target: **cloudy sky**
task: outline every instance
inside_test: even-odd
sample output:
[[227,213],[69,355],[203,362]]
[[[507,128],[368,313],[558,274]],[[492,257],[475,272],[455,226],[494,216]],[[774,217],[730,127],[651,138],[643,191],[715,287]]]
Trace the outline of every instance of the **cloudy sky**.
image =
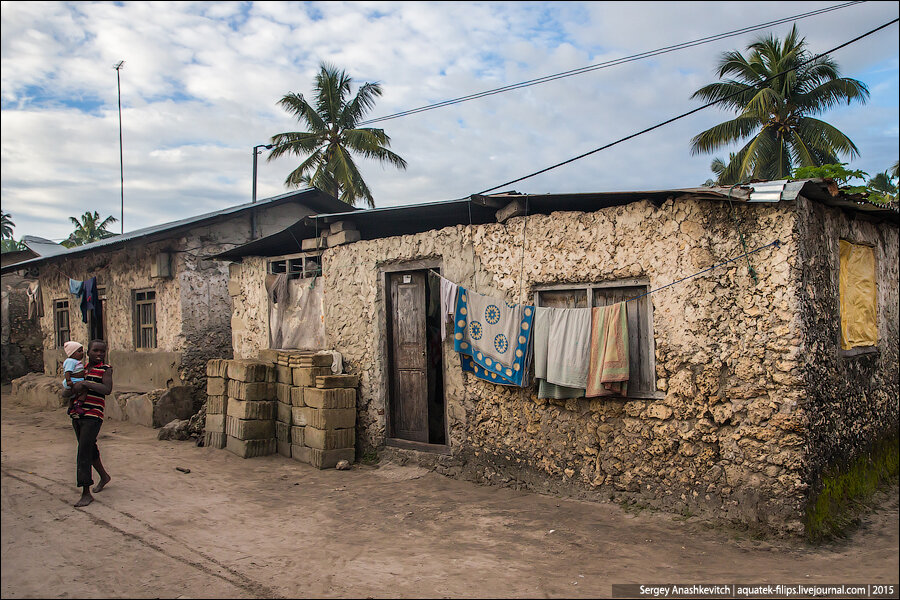
[[[317,66],[324,60],[346,70],[357,83],[379,81],[385,93],[370,114],[372,118],[840,4],[836,2],[79,2],[28,2],[2,2],[2,209],[12,214],[16,238],[29,234],[60,240],[72,230],[68,217],[96,210],[103,216],[120,216],[119,136],[115,63],[125,60],[121,73],[126,231],[212,211],[251,200],[252,146],[266,143],[273,134],[301,129],[276,103],[288,91],[310,95]],[[760,31],[377,124],[392,138],[392,149],[409,161],[407,171],[360,162],[378,207],[461,198],[555,164],[699,106],[690,93],[715,79],[715,65],[722,51],[745,48]],[[730,116],[718,109],[708,110],[542,175],[502,188],[532,193],[662,189],[696,186],[708,179],[711,156],[690,156],[690,137]],[[866,82],[872,94],[869,103],[831,110],[825,118],[855,141],[861,154],[850,166],[873,173],[884,170],[898,159],[898,29],[897,24],[833,54],[844,75]],[[866,2],[796,22],[814,52],[827,50],[898,17],[898,2]],[[258,198],[285,193],[284,179],[299,162],[288,158],[266,163],[264,154],[258,161]],[[780,36],[791,27],[787,23],[766,30]]]

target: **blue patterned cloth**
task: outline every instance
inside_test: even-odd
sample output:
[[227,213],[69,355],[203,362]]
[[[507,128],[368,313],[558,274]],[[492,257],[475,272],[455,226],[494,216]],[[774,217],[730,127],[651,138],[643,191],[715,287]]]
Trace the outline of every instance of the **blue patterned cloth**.
[[454,323],[454,349],[461,354],[462,369],[483,380],[504,385],[519,386],[527,385],[530,362],[531,338],[535,311],[533,306],[515,304],[502,301],[470,291],[460,285],[458,289]]

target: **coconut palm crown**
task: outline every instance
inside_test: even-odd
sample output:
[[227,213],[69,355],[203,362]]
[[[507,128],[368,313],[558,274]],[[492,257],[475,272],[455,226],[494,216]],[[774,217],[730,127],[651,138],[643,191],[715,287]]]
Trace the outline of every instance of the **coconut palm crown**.
[[12,239],[15,223],[12,221],[11,214],[6,212],[0,211],[0,239]]
[[750,138],[719,175],[722,181],[745,181],[749,179],[778,179],[790,177],[793,168],[838,163],[838,155],[859,156],[859,150],[848,137],[832,125],[814,117],[840,104],[856,101],[864,105],[870,95],[866,85],[857,80],[840,77],[837,64],[828,57],[813,58],[795,26],[782,41],[771,35],[759,38],[747,47],[747,57],[738,51],[723,52],[718,67],[718,76],[722,81],[704,86],[691,96],[709,102],[721,100],[720,105],[735,112],[737,117],[702,132],[691,140],[691,150],[693,155],[709,153]]
[[107,227],[113,223],[117,222],[116,218],[109,216],[101,221],[98,211],[91,212],[87,211],[78,219],[74,217],[69,217],[69,219],[75,227],[74,231],[64,240],[60,243],[64,246],[70,248],[101,240],[116,235],[115,233],[108,231]]
[[308,127],[308,131],[279,133],[271,137],[271,143],[275,146],[266,160],[270,161],[286,154],[305,158],[300,165],[289,174],[285,181],[287,187],[311,186],[354,206],[361,199],[374,208],[374,199],[353,158],[354,154],[405,169],[407,165],[406,160],[389,150],[390,139],[382,129],[358,127],[364,116],[374,105],[376,98],[383,94],[379,83],[364,83],[349,102],[352,80],[344,71],[323,63],[315,79],[314,96],[311,104],[302,94],[288,93],[277,103]]

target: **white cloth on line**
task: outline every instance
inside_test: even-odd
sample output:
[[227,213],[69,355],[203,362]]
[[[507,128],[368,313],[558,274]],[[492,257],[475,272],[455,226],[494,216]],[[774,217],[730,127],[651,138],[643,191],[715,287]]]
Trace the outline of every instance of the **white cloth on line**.
[[457,284],[443,277],[440,277],[441,318],[441,337],[442,341],[446,339],[447,327],[448,321],[453,323],[456,307],[456,301],[458,288]]

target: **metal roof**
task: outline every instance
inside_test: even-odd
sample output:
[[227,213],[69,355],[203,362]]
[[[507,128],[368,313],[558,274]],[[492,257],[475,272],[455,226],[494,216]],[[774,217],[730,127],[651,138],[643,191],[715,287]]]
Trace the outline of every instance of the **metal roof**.
[[62,245],[47,239],[36,236],[27,235],[22,237],[22,241],[28,249],[32,251],[40,257],[48,257],[67,252],[70,250]]
[[[128,243],[139,239],[146,242],[171,236],[179,230],[197,226],[203,223],[226,219],[255,208],[268,207],[294,202],[302,203],[314,211],[345,211],[349,214],[356,210],[349,205],[325,194],[313,188],[303,190],[293,191],[253,203],[247,203],[175,221],[140,229],[69,249],[58,245],[62,250],[17,263],[15,263],[16,268],[35,265],[45,260],[62,256],[69,257],[82,255],[94,251],[105,251],[120,247]],[[10,264],[3,271],[14,270]],[[52,244],[49,240],[34,238]],[[45,245],[41,245],[46,250],[50,249]]]
[[209,257],[222,260],[237,260],[244,256],[277,256],[301,252],[301,240],[317,237],[334,221],[349,220],[355,224],[363,240],[412,234],[459,225],[495,223],[497,210],[517,199],[526,204],[527,214],[550,214],[557,211],[589,212],[642,200],[647,200],[659,206],[667,200],[704,199],[712,201],[765,202],[793,201],[800,195],[830,205],[865,213],[896,223],[900,222],[900,214],[897,210],[866,202],[862,196],[846,196],[829,180],[811,179],[810,180],[753,182],[745,185],[689,188],[665,190],[605,192],[562,194],[523,194],[513,191],[483,196],[475,195],[471,198],[310,216],[303,218],[282,231]]

